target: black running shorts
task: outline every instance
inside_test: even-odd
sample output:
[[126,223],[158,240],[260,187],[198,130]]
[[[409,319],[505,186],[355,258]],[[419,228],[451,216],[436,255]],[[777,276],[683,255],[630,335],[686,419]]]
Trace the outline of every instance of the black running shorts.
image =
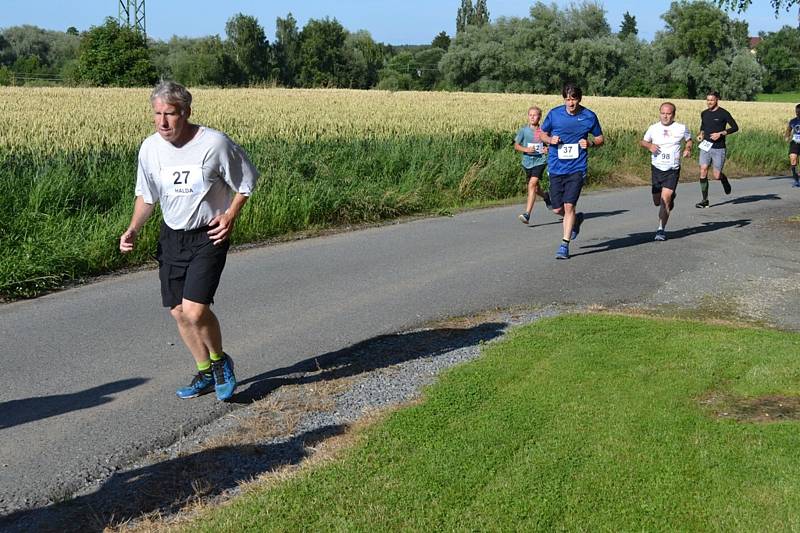
[[800,143],[797,143],[793,141],[791,141],[789,145],[789,154],[793,154],[797,155],[800,154]]
[[171,308],[181,304],[183,299],[207,305],[212,303],[226,262],[227,253],[230,245],[229,239],[215,246],[207,234],[209,227],[207,226],[193,230],[173,230],[162,222],[157,254],[163,306]]
[[542,165],[537,165],[530,168],[522,167],[525,172],[526,178],[529,180],[534,177],[541,179],[545,170],[546,164],[540,164]]
[[679,180],[680,168],[667,170],[668,171],[661,170],[651,165],[652,191],[653,194],[660,194],[662,188],[667,188],[675,191]]

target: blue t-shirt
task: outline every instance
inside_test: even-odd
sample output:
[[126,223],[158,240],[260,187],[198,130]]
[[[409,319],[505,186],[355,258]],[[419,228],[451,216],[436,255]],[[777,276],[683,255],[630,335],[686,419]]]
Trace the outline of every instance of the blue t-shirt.
[[[519,129],[515,137],[515,142],[521,146],[527,148],[532,143],[541,143],[541,140],[538,131],[534,131],[528,124]],[[545,164],[547,156],[543,153],[538,152],[533,154],[522,153],[522,166],[527,169],[532,168],[536,166]]]
[[[555,135],[560,137],[559,147],[551,146],[549,151],[548,162],[550,174],[555,174],[559,175],[586,172],[588,160],[588,154],[586,150],[571,146],[576,144],[582,139],[587,139],[590,132],[593,136],[602,136],[602,130],[598,119],[595,113],[584,107],[580,107],[579,112],[574,115],[568,113],[564,104],[549,111],[540,129],[550,136]],[[578,156],[573,159],[560,158],[561,147],[565,146],[578,151]]]
[[800,134],[800,118],[795,117],[789,121],[789,126],[791,133],[791,141],[797,143],[795,144],[800,144],[799,138]]

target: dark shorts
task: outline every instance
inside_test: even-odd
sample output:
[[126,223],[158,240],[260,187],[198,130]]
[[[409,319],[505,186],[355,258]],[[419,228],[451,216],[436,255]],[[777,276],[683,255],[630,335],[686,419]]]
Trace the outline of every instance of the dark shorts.
[[183,299],[207,305],[212,304],[226,261],[227,254],[230,244],[228,240],[217,246],[212,243],[207,233],[208,226],[192,230],[173,230],[162,222],[157,253],[163,306],[172,308],[182,303]]
[[580,196],[582,188],[585,182],[585,172],[579,172],[570,174],[550,174],[549,178],[550,186],[550,197],[552,208],[557,209],[561,207],[566,203],[576,205]]
[[543,175],[544,171],[546,167],[546,164],[540,164],[542,165],[537,165],[531,168],[523,167],[526,177],[529,181],[533,177],[541,179]]
[[797,143],[793,141],[791,141],[789,145],[789,154],[800,154],[800,143]]
[[651,165],[652,193],[655,194],[660,194],[662,188],[667,188],[675,191],[679,180],[680,168],[667,170],[668,171],[661,170]]

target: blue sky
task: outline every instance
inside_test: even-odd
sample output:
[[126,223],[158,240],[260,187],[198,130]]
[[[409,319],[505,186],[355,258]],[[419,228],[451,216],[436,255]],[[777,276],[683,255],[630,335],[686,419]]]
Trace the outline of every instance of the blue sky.
[[[455,16],[461,0],[404,0],[400,1],[372,0],[305,0],[301,1],[215,0],[148,0],[146,4],[147,33],[152,37],[165,40],[174,35],[188,36],[223,35],[226,20],[238,12],[257,17],[271,42],[274,35],[275,19],[292,12],[301,28],[309,18],[335,17],[349,31],[367,29],[376,41],[393,44],[415,44],[428,43],[442,30],[453,36]],[[25,24],[64,31],[70,25],[82,30],[102,23],[105,17],[117,15],[119,0],[0,0],[0,28]],[[606,9],[606,17],[615,32],[619,29],[623,13],[627,10],[636,17],[640,37],[650,40],[663,25],[660,15],[668,9],[671,0],[640,2],[606,0],[599,3]],[[775,31],[784,25],[797,26],[797,8],[782,13],[776,18],[767,0],[756,0],[743,15],[732,15],[748,21],[751,36],[761,31]],[[501,16],[527,16],[533,0],[487,0],[492,20]],[[560,6],[569,6],[571,2],[556,2]]]

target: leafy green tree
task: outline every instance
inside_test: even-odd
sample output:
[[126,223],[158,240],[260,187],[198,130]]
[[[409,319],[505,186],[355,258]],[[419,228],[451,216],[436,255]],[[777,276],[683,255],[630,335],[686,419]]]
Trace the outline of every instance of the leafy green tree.
[[380,71],[380,80],[377,86],[378,89],[395,91],[404,90],[412,90],[417,89],[416,73],[417,69],[413,53],[407,51],[403,51],[391,57],[388,61],[385,68]]
[[756,57],[758,61],[765,69],[765,73],[763,83],[765,91],[769,93],[793,91],[800,87],[800,30],[785,25],[780,31],[761,34],[762,39],[756,48]]
[[155,67],[150,60],[148,48],[144,36],[132,29],[121,26],[115,19],[108,17],[103,25],[91,27],[81,38],[78,62],[78,75],[81,81],[94,85],[107,86],[149,86],[154,84],[158,77]]
[[683,57],[693,58],[703,63],[710,63],[721,53],[731,48],[737,48],[746,45],[746,26],[744,32],[723,11],[707,2],[682,0],[678,2],[672,2],[670,9],[661,16],[666,24],[665,30],[657,35],[656,40],[660,41],[672,58]]
[[0,65],[7,66],[13,64],[16,59],[16,54],[13,49],[11,45],[5,37],[0,33]]
[[280,83],[287,87],[292,87],[296,85],[299,68],[300,54],[300,34],[296,19],[289,12],[285,20],[279,17],[276,21],[276,33],[274,47],[275,57],[277,68],[279,72],[278,79]]
[[78,36],[79,36],[79,32],[77,28],[73,26],[71,26],[67,28],[66,33],[67,35]]
[[[753,0],[717,0],[717,5],[725,9],[731,9],[740,13],[746,10],[751,4]],[[779,13],[782,8],[786,10],[790,9],[793,5],[800,5],[800,0],[770,0],[770,3],[776,15]]]
[[488,23],[490,15],[487,7],[486,0],[476,0],[476,4],[474,9],[473,16],[470,22],[470,24],[480,27]]
[[260,25],[255,17],[238,13],[228,20],[225,27],[227,39],[228,50],[249,83],[255,83],[265,81],[271,73],[272,64],[270,47],[264,30]]
[[383,66],[384,58],[383,47],[374,41],[369,33],[365,29],[357,32],[347,34],[344,45],[344,61],[337,75],[337,86],[346,88],[367,89],[376,85],[379,79],[379,72]]
[[445,51],[450,47],[451,39],[445,31],[443,31],[436,35],[431,44],[432,47],[439,48]]
[[231,57],[219,36],[215,36],[192,39],[174,37],[170,40],[169,53],[167,57],[167,67],[168,77],[189,86],[221,86],[238,85],[246,79],[235,60]]
[[469,24],[471,24],[474,17],[475,9],[471,0],[462,0],[459,8],[457,12],[456,23],[456,34],[463,32]]
[[310,19],[301,31],[300,36],[301,43],[300,48],[299,79],[300,85],[306,87],[335,87],[340,86],[340,76],[346,72],[346,60],[345,41],[347,37],[347,32],[337,20],[326,18],[322,20]]
[[620,39],[624,39],[630,36],[638,36],[638,31],[637,24],[635,16],[626,11],[623,15],[623,19],[618,36]]
[[[670,96],[695,98],[710,90],[718,90],[724,98],[737,98],[751,99],[761,88],[762,70],[746,49],[748,29],[746,23],[731,20],[727,14],[712,4],[706,2],[681,0],[672,3],[670,8],[662,17],[666,23],[665,30],[658,33],[653,44],[658,50],[662,68],[668,74],[661,91]],[[739,67],[751,77],[745,78],[732,70]]]

